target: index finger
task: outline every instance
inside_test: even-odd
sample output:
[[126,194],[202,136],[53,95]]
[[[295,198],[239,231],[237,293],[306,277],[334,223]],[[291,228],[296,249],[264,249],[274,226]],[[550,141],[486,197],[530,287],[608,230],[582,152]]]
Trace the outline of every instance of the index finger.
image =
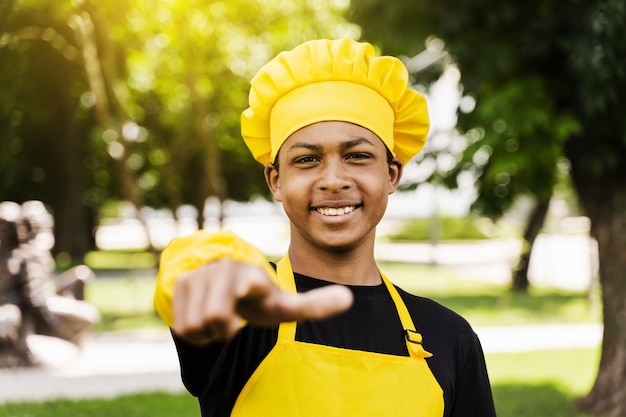
[[290,293],[277,289],[267,296],[245,298],[239,301],[236,310],[243,318],[252,323],[264,325],[275,325],[281,322],[324,319],[345,311],[352,305],[353,299],[352,292],[346,287],[339,285],[333,285],[301,293]]

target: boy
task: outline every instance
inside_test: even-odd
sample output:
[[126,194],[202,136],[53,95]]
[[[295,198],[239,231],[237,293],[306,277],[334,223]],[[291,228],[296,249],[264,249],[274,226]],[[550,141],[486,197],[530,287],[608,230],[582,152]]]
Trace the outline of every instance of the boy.
[[289,219],[291,236],[288,252],[277,265],[270,264],[257,249],[228,232],[202,232],[174,240],[163,253],[155,296],[155,306],[172,331],[181,364],[182,378],[188,390],[198,398],[203,416],[485,416],[496,416],[480,343],[466,320],[433,301],[408,294],[390,283],[378,268],[373,255],[376,227],[385,212],[389,195],[398,187],[404,165],[423,147],[429,124],[425,98],[407,87],[408,75],[402,63],[394,57],[376,57],[371,45],[347,39],[310,41],[279,55],[263,67],[251,81],[249,108],[242,113],[242,136],[255,158],[265,166],[264,176],[275,200],[281,202]]

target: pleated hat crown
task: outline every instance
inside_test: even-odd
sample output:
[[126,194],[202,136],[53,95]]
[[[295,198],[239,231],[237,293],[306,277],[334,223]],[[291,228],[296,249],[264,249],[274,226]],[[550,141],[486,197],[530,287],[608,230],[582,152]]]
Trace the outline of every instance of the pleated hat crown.
[[389,56],[376,56],[372,45],[346,38],[335,40],[315,40],[306,42],[289,51],[282,52],[261,68],[251,81],[249,96],[249,107],[241,115],[241,129],[244,140],[256,160],[265,165],[274,160],[280,148],[290,135],[301,128],[321,121],[342,121],[356,124],[368,129],[377,135],[392,153],[405,164],[423,148],[429,128],[429,118],[426,100],[424,96],[409,87],[406,67],[399,59]]

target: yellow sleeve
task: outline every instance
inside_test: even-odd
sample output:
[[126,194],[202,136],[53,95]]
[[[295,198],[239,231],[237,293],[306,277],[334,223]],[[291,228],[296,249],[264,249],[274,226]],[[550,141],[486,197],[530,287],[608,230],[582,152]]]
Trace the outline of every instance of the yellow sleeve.
[[211,232],[200,230],[188,236],[173,239],[161,254],[159,270],[157,277],[154,298],[155,309],[163,320],[170,328],[173,324],[172,301],[176,281],[181,274],[195,269],[207,263],[220,259],[225,258],[244,263],[258,265],[265,269],[269,276],[275,279],[275,272],[262,252],[257,248],[231,232],[225,231]]

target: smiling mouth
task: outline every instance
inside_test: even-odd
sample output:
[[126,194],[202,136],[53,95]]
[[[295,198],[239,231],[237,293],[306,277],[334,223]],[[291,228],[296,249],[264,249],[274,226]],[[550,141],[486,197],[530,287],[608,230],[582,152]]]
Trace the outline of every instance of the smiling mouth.
[[325,216],[339,216],[350,213],[351,212],[355,210],[356,206],[345,206],[347,207],[331,208],[324,208],[326,207],[316,208],[317,212]]

